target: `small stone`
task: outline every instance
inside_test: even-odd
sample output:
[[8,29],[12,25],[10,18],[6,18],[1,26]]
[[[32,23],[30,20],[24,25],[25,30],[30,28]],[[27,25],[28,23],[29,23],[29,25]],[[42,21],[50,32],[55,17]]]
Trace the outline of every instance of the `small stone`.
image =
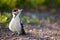
[[29,32],[32,32],[32,30],[29,30]]
[[54,39],[54,37],[49,37],[52,39]]
[[44,36],[46,38],[50,36]]
[[38,30],[41,32],[42,32],[42,30]]

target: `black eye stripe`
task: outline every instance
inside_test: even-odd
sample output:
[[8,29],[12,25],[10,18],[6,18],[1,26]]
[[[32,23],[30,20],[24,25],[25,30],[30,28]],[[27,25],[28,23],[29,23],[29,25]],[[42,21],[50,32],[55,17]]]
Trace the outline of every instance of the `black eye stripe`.
[[19,11],[17,10],[13,10],[13,12]]

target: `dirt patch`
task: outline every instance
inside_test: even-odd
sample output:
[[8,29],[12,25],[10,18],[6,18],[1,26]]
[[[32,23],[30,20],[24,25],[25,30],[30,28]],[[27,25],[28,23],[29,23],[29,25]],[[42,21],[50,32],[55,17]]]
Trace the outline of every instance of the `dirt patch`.
[[32,28],[30,27],[26,27],[25,30],[27,34],[28,35],[19,35],[21,36],[13,35],[12,37],[12,32],[7,28],[1,29],[0,32],[0,40],[60,40],[60,30],[58,27],[59,30],[55,29],[54,30],[52,26],[52,29],[49,29],[49,27],[44,28],[46,27],[42,28],[38,27],[37,28],[33,27]]

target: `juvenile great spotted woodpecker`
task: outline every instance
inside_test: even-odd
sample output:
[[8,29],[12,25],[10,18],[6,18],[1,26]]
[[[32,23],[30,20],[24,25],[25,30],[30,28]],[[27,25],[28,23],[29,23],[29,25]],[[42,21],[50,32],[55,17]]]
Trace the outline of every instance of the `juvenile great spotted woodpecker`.
[[18,33],[19,35],[22,34],[22,35],[26,34],[24,28],[23,23],[21,23],[21,20],[19,16],[21,13],[22,9],[15,8],[12,12],[13,17],[12,18],[9,25],[9,29],[14,33]]

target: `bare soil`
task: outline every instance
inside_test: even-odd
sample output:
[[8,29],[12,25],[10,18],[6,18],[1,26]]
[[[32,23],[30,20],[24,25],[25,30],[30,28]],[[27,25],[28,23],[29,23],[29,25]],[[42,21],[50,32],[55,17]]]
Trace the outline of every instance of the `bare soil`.
[[0,40],[60,40],[60,24],[56,23],[51,24],[45,23],[47,24],[43,26],[45,27],[41,27],[41,25],[35,26],[26,26],[25,24],[25,30],[27,34],[26,35],[22,35],[18,36],[19,35],[13,35],[12,37],[12,32],[7,28],[2,28],[0,31]]

